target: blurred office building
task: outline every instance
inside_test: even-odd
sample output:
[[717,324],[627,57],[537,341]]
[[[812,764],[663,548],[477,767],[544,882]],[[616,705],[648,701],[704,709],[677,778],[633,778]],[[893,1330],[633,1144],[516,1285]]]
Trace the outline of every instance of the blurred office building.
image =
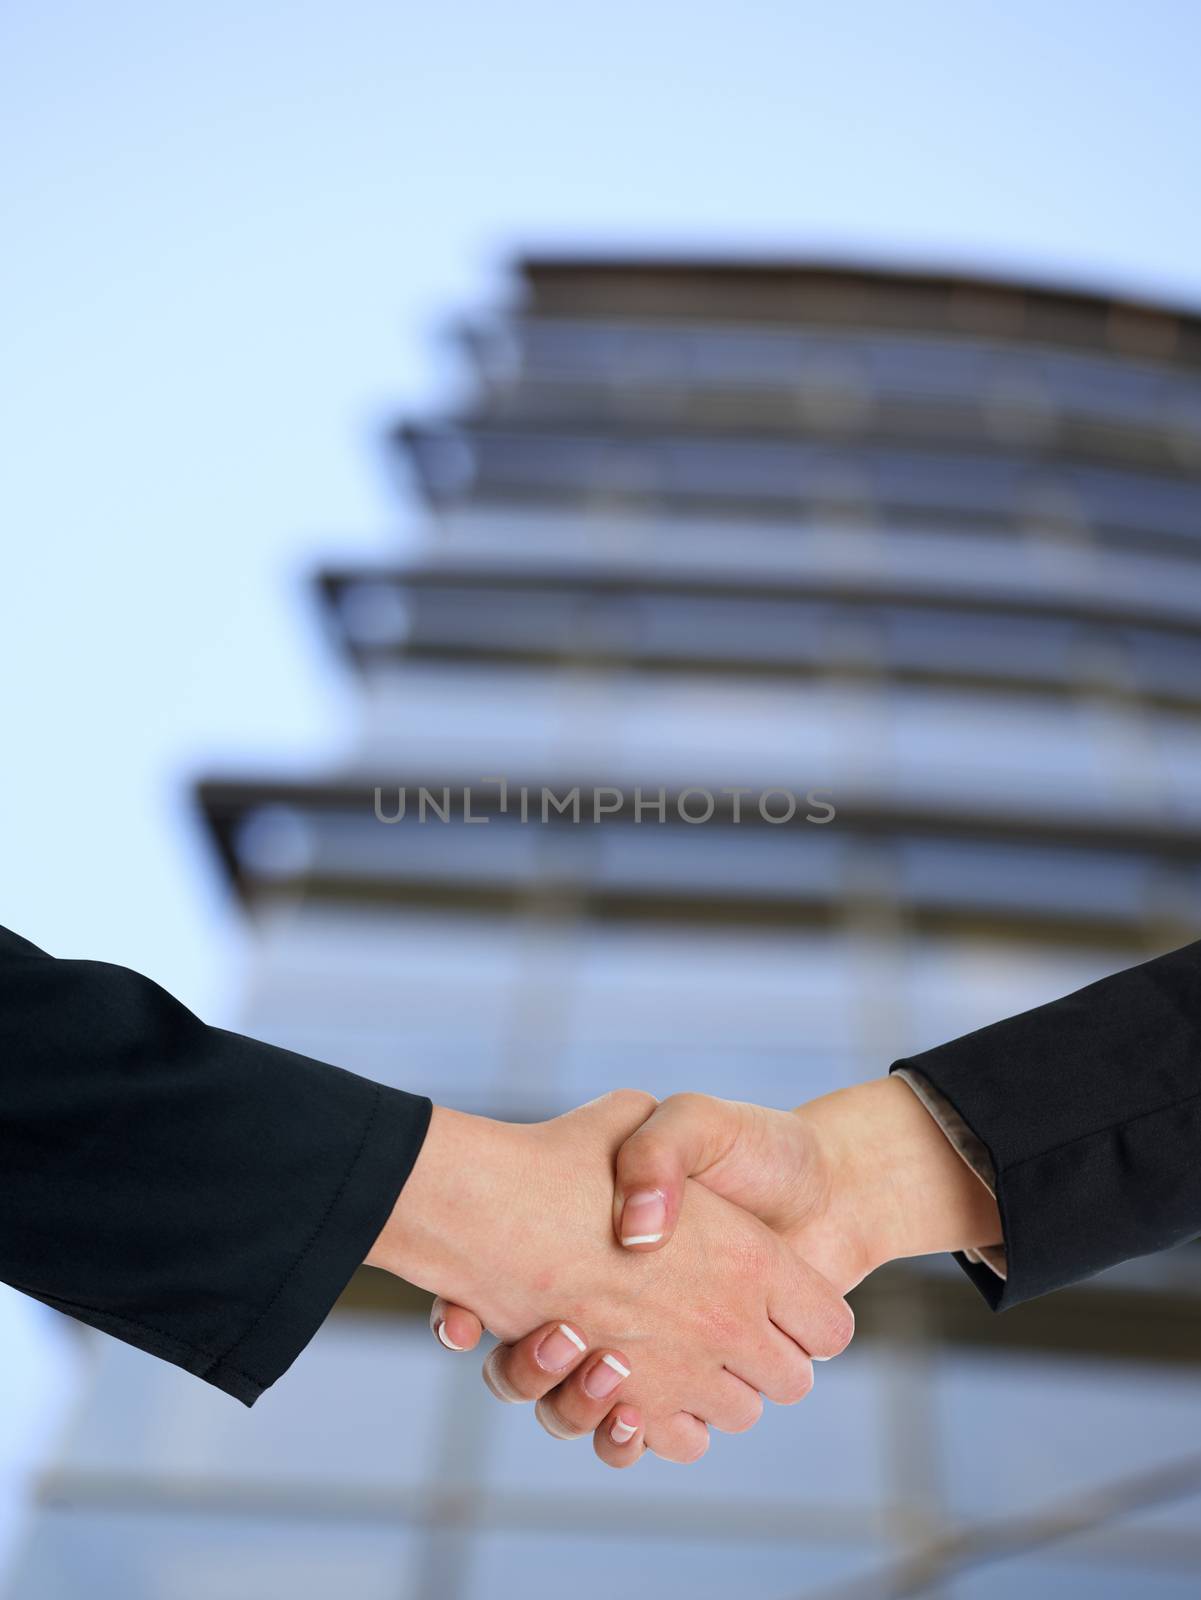
[[[220,860],[254,933],[243,1029],[455,1106],[511,1117],[544,1117],[622,1083],[793,1104],[1201,934],[1201,318],[1083,292],[817,263],[532,259],[521,263],[511,302],[460,329],[471,392],[456,415],[400,426],[394,438],[425,499],[422,537],[391,565],[320,573],[315,597],[362,695],[361,737],[345,766],[306,782],[216,778],[198,792]],[[799,1410],[776,1411],[687,1471],[652,1460],[619,1475],[485,1396],[475,1358],[440,1351],[411,1297],[364,1272],[295,1370],[252,1411],[115,1341],[97,1341],[95,1378],[48,1478],[10,1593],[19,1600],[275,1600],[512,1600],[837,1595],[1181,1600],[1201,1594],[1201,1272],[1189,1247],[994,1318],[947,1260],[882,1272],[855,1295],[860,1335]]]

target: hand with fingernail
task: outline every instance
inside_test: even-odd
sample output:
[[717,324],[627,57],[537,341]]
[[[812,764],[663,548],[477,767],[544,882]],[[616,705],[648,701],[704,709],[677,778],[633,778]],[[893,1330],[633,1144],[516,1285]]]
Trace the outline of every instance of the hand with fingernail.
[[[631,1254],[661,1251],[674,1236],[691,1182],[754,1214],[841,1295],[886,1261],[905,1256],[984,1246],[1000,1237],[995,1201],[953,1148],[907,1086],[893,1077],[838,1091],[790,1112],[695,1094],[679,1094],[654,1107],[616,1153],[612,1219],[616,1240]],[[485,1367],[490,1386],[505,1399],[537,1399],[539,1420],[558,1437],[553,1421],[568,1414],[577,1433],[593,1426],[596,1452],[612,1466],[629,1466],[642,1455],[641,1417],[629,1402],[607,1413],[583,1403],[576,1374],[596,1356],[581,1325],[572,1329],[578,1347],[558,1380],[530,1356],[544,1329],[515,1344],[494,1348]],[[473,1348],[483,1332],[478,1318],[460,1304],[437,1300],[431,1322],[444,1344],[453,1349]]]
[[449,1349],[476,1342],[481,1322],[509,1344],[490,1356],[484,1376],[498,1398],[538,1400],[539,1421],[558,1438],[594,1431],[599,1455],[617,1465],[638,1457],[644,1444],[669,1460],[694,1461],[707,1447],[709,1426],[740,1432],[758,1420],[764,1396],[788,1404],[804,1396],[812,1382],[811,1357],[836,1355],[849,1340],[854,1322],[842,1298],[758,1218],[687,1177],[669,1201],[671,1248],[620,1247],[612,1230],[613,1163],[623,1144],[656,1106],[651,1096],[620,1090],[547,1123],[517,1127],[435,1108],[426,1145],[368,1261],[444,1296],[435,1308],[434,1330]]

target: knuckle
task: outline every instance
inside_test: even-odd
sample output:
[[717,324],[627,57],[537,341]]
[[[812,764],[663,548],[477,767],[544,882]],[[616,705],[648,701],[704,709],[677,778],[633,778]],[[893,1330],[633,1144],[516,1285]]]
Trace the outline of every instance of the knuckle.
[[681,1414],[664,1425],[651,1448],[652,1452],[663,1459],[678,1464],[688,1465],[700,1460],[709,1448],[710,1436],[708,1427],[698,1419]]
[[830,1306],[823,1331],[824,1337],[823,1356],[828,1350],[831,1355],[841,1354],[851,1342],[855,1331],[855,1321],[853,1312],[844,1300],[835,1302]]
[[680,1454],[675,1458],[680,1464],[690,1465],[698,1461],[707,1453],[710,1443],[710,1436],[707,1427],[695,1440],[690,1442],[683,1447]]
[[814,1376],[811,1362],[807,1360],[799,1363],[789,1375],[781,1391],[779,1403],[785,1405],[794,1405],[806,1398],[813,1388]]
[[761,1396],[757,1394],[734,1413],[731,1419],[731,1424],[725,1431],[733,1433],[744,1433],[753,1428],[761,1419],[763,1410],[763,1401]]
[[703,1114],[713,1103],[713,1097],[696,1091],[681,1091],[669,1097],[662,1103],[663,1107],[684,1115],[692,1115]]
[[621,1088],[610,1091],[608,1098],[614,1110],[627,1114],[632,1118],[639,1115],[644,1119],[654,1111],[658,1103],[655,1097],[647,1091],[631,1088]]

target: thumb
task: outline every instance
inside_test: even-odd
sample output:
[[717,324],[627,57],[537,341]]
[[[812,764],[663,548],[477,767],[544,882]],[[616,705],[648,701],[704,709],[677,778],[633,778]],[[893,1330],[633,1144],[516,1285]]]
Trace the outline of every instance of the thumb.
[[622,1145],[615,1163],[614,1224],[617,1240],[627,1249],[646,1251],[658,1249],[671,1238],[677,1224],[686,1178],[702,1173],[725,1155],[738,1134],[740,1109],[737,1104],[692,1092],[666,1098]]

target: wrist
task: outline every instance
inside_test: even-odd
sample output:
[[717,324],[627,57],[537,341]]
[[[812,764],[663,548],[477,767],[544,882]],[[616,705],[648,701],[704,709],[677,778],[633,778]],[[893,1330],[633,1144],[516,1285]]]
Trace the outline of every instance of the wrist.
[[993,1245],[1002,1239],[995,1198],[949,1142],[941,1128],[903,1080],[892,1076],[835,1092],[796,1110],[811,1130],[829,1175],[830,1202],[827,1223],[835,1248],[840,1288],[846,1289],[889,1260],[905,1257]]
[[482,1307],[491,1264],[504,1258],[503,1232],[511,1207],[505,1203],[520,1172],[523,1127],[435,1106],[421,1153],[365,1263],[457,1303]]

